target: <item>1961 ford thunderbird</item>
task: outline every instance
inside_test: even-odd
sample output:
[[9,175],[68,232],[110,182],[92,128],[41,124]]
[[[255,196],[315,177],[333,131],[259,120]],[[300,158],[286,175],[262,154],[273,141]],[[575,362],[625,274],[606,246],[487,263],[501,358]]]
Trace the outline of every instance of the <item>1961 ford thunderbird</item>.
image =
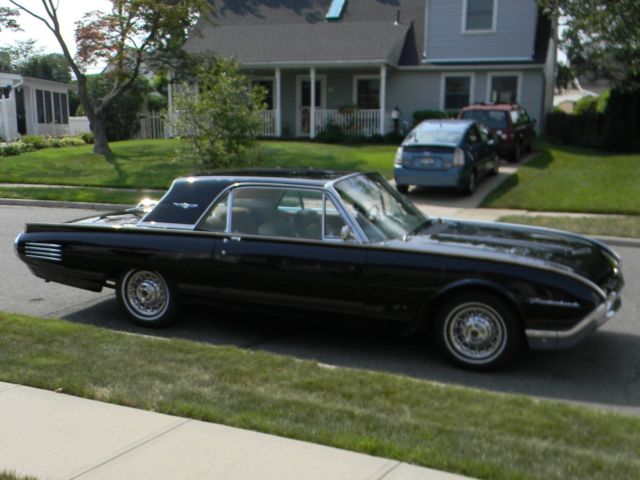
[[29,224],[14,242],[18,254],[35,275],[46,280],[95,291],[111,286],[126,314],[139,325],[164,326],[176,317],[179,299],[190,294],[255,304],[353,314],[363,318],[378,317],[405,323],[407,328],[428,329],[446,356],[456,364],[473,369],[487,369],[507,362],[525,346],[535,349],[552,349],[572,346],[615,314],[620,306],[620,292],[624,284],[618,255],[604,244],[585,237],[561,231],[504,224],[481,223],[427,217],[377,174],[321,171],[258,170],[176,179],[164,197],[151,208],[139,208],[58,224]]

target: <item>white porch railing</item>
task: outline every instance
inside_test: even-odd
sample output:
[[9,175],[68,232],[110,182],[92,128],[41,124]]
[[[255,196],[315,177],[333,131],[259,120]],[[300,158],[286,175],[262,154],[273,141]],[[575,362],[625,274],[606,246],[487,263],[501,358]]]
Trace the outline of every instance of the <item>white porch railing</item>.
[[[316,110],[316,129],[318,133],[333,125],[338,127],[345,133],[356,135],[370,136],[380,134],[380,110],[376,109],[364,110],[355,110],[351,112],[342,112],[339,110]],[[392,130],[391,113],[386,111],[385,116],[385,133]]]
[[259,136],[266,137],[274,137],[277,135],[276,118],[276,110],[263,110],[259,112],[261,120],[261,130],[259,130]]

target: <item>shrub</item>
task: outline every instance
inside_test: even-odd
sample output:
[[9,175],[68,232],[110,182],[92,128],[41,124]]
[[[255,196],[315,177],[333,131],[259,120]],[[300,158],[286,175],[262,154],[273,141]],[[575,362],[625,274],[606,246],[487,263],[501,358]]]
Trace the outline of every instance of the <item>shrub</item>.
[[574,109],[574,113],[578,115],[582,114],[597,113],[598,98],[594,96],[588,96],[582,98],[575,103]]
[[22,142],[14,142],[12,143],[0,144],[0,156],[14,156],[23,153],[35,150],[35,149],[32,145],[26,144]]
[[38,135],[25,135],[21,137],[21,142],[31,146],[35,149],[40,149],[45,148],[49,146],[47,140],[44,136]]
[[413,112],[413,125],[415,126],[421,122],[425,120],[432,119],[446,119],[450,118],[449,114],[443,111],[437,110],[418,110]]
[[603,146],[609,149],[628,152],[640,151],[640,90],[627,92],[623,92],[618,90],[613,90],[610,95],[605,114],[606,118],[603,131]]
[[333,124],[328,124],[323,130],[316,135],[315,140],[322,143],[339,143],[345,141],[345,135],[341,128],[337,125]]
[[603,131],[604,121],[604,114],[598,113],[587,113],[578,115],[555,111],[547,115],[546,128],[546,133],[555,140],[565,144],[589,146],[596,146],[600,144]]
[[399,144],[404,140],[404,136],[396,132],[390,132],[384,135],[384,143],[389,144]]
[[92,144],[94,143],[94,139],[93,134],[92,132],[85,132],[80,135],[85,144]]

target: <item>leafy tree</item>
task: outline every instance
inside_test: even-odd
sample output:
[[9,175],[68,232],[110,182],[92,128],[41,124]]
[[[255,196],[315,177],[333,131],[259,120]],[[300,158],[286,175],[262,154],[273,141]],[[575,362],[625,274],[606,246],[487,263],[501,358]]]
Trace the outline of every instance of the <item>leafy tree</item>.
[[69,65],[63,54],[53,53],[51,54],[37,55],[29,57],[21,64],[17,70],[21,75],[50,80],[58,82],[67,83],[71,82],[71,75]]
[[[137,132],[139,125],[138,116],[145,104],[147,95],[152,89],[149,82],[146,78],[141,76],[137,78],[129,88],[121,95],[110,103],[105,110],[106,116],[106,125],[107,137],[109,141],[123,140],[128,139]],[[112,81],[107,74],[87,76],[87,82],[88,90],[90,98],[101,98],[108,93],[111,87]],[[84,109],[80,104],[76,114],[85,115]]]
[[575,77],[571,69],[568,65],[562,63],[558,63],[557,67],[556,84],[556,88],[560,90],[566,90],[571,87]]
[[[58,15],[57,0],[39,0],[42,8],[39,12],[24,0],[8,0],[16,9],[41,21],[57,40],[64,56],[77,80],[79,99],[89,119],[94,138],[94,153],[110,154],[107,131],[107,121],[110,104],[132,87],[138,77],[143,63],[152,62],[154,58],[176,52],[200,13],[205,14],[209,8],[207,0],[113,0],[110,12],[90,12],[77,24],[76,35],[77,53],[74,59],[62,35]],[[90,97],[86,68],[100,62],[106,62],[111,87],[102,97],[95,98]]]
[[262,87],[251,88],[247,79],[240,71],[238,63],[231,59],[219,59],[210,63],[205,62],[196,68],[197,94],[188,85],[183,85],[174,96],[177,115],[176,126],[178,133],[187,140],[189,146],[182,151],[181,155],[193,163],[199,163],[208,168],[224,168],[251,163],[251,150],[261,124],[259,112],[265,108],[264,100],[266,92]]
[[24,41],[19,41],[12,45],[0,47],[0,58],[2,62],[2,70],[11,73],[19,73],[23,64],[33,57],[42,54],[42,49],[36,46],[36,41],[32,39]]
[[18,16],[18,11],[7,7],[0,7],[0,32],[4,29],[16,31],[21,30],[15,18]]
[[564,23],[562,42],[573,69],[578,74],[587,73],[597,78],[604,78],[613,81],[618,88],[629,91],[640,88],[640,15],[640,1],[636,0],[539,0],[549,13],[562,19]]

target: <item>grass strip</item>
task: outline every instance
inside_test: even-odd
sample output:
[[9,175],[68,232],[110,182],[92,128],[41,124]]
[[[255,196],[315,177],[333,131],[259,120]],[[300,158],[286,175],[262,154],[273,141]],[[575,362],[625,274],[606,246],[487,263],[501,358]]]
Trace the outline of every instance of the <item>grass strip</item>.
[[506,479],[587,479],[637,478],[640,471],[640,419],[567,404],[538,400],[523,396],[491,393],[376,372],[344,368],[330,368],[316,363],[263,352],[211,345],[185,340],[170,340],[120,333],[75,323],[0,313],[0,380],[52,390],[60,388],[70,394],[155,411],[245,428],[395,459],[479,478]]
[[512,215],[500,217],[498,221],[502,222],[531,225],[566,230],[589,235],[595,235],[612,236],[632,238],[640,238],[640,216],[608,217],[577,217],[555,216],[537,216]]
[[156,193],[147,193],[142,190],[140,192],[122,191],[115,189],[85,188],[81,187],[67,188],[31,187],[0,187],[0,198],[19,199],[29,199],[78,202],[101,203],[110,203],[126,205],[136,205],[140,200],[146,196],[159,199],[160,195]]
[[[49,148],[16,156],[0,158],[0,183],[31,183],[35,184],[166,189],[176,177],[203,172],[203,168],[176,159],[176,152],[185,145],[177,139],[135,140],[109,143],[113,153],[107,157],[93,154],[91,145],[61,148]],[[391,177],[395,147],[382,145],[332,145],[308,142],[290,141],[259,141],[255,156],[254,167],[285,167],[326,169],[379,171]]]
[[519,168],[518,172],[507,179],[483,200],[481,207],[519,209],[535,211],[623,214],[640,215],[640,168],[640,154],[617,154],[599,150],[584,149],[540,143],[538,146],[544,151],[541,155]]
[[0,471],[0,480],[36,480],[36,477],[28,476],[23,476],[15,474],[14,472]]

